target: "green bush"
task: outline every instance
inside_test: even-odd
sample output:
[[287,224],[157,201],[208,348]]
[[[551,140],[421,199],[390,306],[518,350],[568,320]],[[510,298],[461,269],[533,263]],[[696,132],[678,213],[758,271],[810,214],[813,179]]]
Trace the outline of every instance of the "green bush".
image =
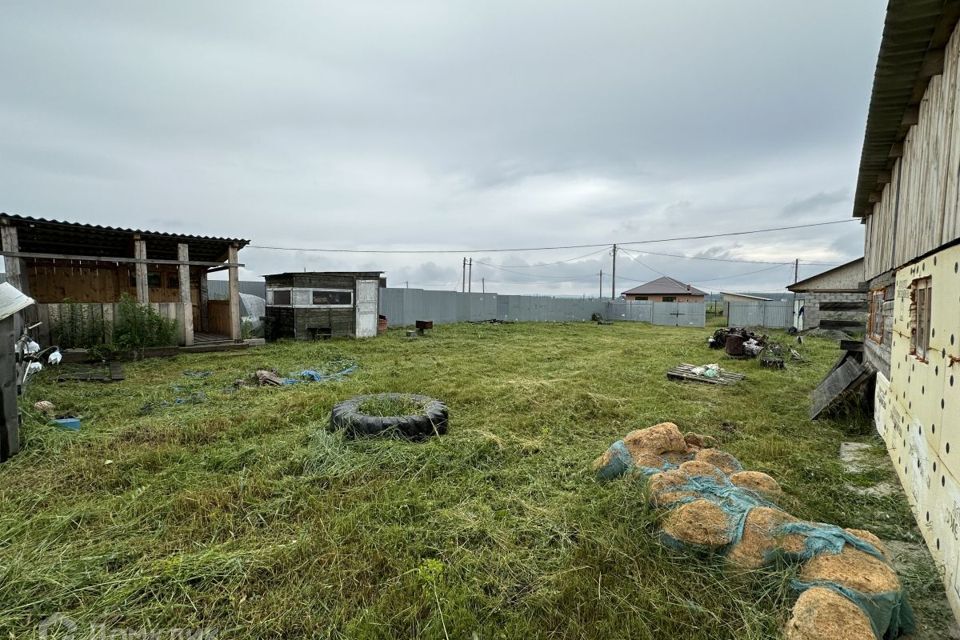
[[146,347],[175,346],[178,342],[178,326],[176,321],[166,319],[148,305],[142,305],[128,295],[123,295],[118,305],[114,324],[113,339],[115,345],[121,350],[134,352],[137,356],[141,356]]
[[55,344],[64,349],[77,348],[90,348],[104,343],[110,332],[109,322],[104,321],[102,315],[98,316],[91,311],[93,306],[69,301],[60,306],[60,315],[52,324],[51,329]]

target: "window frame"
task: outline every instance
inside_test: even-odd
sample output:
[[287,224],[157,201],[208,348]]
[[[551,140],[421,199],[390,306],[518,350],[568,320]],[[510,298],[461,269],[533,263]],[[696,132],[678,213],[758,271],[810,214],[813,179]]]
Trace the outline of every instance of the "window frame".
[[911,353],[920,360],[926,362],[930,344],[932,329],[932,276],[912,280],[911,287]]
[[[276,289],[270,289],[269,292],[270,295],[268,304],[272,306],[292,306],[293,298],[293,288],[278,288]],[[276,293],[283,293],[287,294],[288,298],[286,302],[276,302]]]
[[[354,304],[354,291],[350,289],[324,288],[311,288],[310,293],[311,307],[318,308],[353,308]],[[349,295],[349,303],[316,303],[316,297],[317,293],[343,293]]]
[[670,303],[671,302],[677,302],[677,296],[661,296],[661,301]]
[[868,321],[867,326],[867,334],[869,338],[878,344],[883,344],[884,328],[883,306],[886,296],[886,288],[880,288],[869,291]]

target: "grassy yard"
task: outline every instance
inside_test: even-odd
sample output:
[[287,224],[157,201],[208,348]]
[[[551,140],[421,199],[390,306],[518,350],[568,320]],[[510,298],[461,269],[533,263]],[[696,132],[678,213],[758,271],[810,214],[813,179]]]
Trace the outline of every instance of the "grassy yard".
[[[442,325],[425,338],[408,341],[398,330],[375,340],[272,345],[243,352],[187,355],[126,365],[127,380],[116,384],[35,382],[25,400],[24,451],[0,470],[0,637],[32,637],[40,620],[59,611],[80,623],[132,629],[216,627],[220,637],[469,638],[569,638],[704,639],[777,637],[791,597],[785,570],[735,575],[718,562],[666,550],[657,540],[657,513],[646,506],[641,483],[634,481],[595,482],[589,465],[609,444],[632,429],[666,421],[715,437],[748,467],[776,476],[788,494],[783,505],[802,518],[873,528],[881,537],[915,536],[903,498],[868,498],[848,491],[837,457],[839,441],[852,438],[843,423],[807,421],[808,395],[838,354],[834,343],[811,338],[802,349],[810,361],[779,371],[761,370],[756,362],[721,360],[722,366],[748,374],[747,380],[731,388],[667,381],[664,370],[679,362],[707,363],[724,357],[705,346],[711,331],[619,324]],[[349,441],[325,431],[331,405],[356,394],[389,391],[425,393],[449,403],[450,434],[419,443],[390,440]],[[287,373],[339,359],[353,359],[360,368],[343,382],[232,390],[231,382],[265,366]],[[30,407],[40,398],[83,416],[81,432],[46,425]],[[907,579],[914,593],[936,587],[936,577],[918,574]],[[885,467],[862,481],[889,477]],[[184,372],[211,371],[208,377],[187,376]]]

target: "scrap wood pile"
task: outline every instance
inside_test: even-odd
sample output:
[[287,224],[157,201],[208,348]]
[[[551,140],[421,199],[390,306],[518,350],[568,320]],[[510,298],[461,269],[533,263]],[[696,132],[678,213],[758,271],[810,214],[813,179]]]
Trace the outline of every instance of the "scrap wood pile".
[[661,540],[672,547],[721,554],[735,567],[756,568],[785,561],[798,567],[792,586],[799,594],[783,633],[788,640],[891,640],[914,631],[913,615],[902,586],[881,542],[872,532],[798,520],[775,504],[782,492],[777,480],[762,472],[746,471],[733,455],[715,448],[711,438],[691,433],[684,435],[673,422],[633,431],[615,443],[593,463],[598,477],[605,480],[631,474],[647,479],[651,505],[667,510],[661,526]]

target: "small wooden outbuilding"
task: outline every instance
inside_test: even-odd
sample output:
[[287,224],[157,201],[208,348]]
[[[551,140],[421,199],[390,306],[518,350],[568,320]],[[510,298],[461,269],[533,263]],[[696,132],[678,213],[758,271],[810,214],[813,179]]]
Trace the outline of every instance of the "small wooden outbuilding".
[[[100,226],[0,213],[0,232],[7,281],[36,300],[36,316],[41,322],[41,342],[47,337],[63,303],[84,303],[87,312],[108,322],[112,321],[116,304],[125,292],[142,304],[149,304],[163,316],[177,321],[181,331],[181,345],[191,345],[196,342],[239,341],[241,337],[238,268],[238,253],[248,240],[177,234]],[[208,300],[207,274],[227,269],[230,283],[228,301]]]
[[269,340],[288,338],[306,340],[336,337],[373,337],[377,335],[379,296],[381,272],[291,272],[266,275],[266,308],[265,337]]
[[816,328],[845,331],[855,333],[863,333],[866,327],[868,306],[866,285],[864,281],[864,258],[857,259],[797,282],[786,288],[798,296],[802,310],[802,329],[812,329]]

